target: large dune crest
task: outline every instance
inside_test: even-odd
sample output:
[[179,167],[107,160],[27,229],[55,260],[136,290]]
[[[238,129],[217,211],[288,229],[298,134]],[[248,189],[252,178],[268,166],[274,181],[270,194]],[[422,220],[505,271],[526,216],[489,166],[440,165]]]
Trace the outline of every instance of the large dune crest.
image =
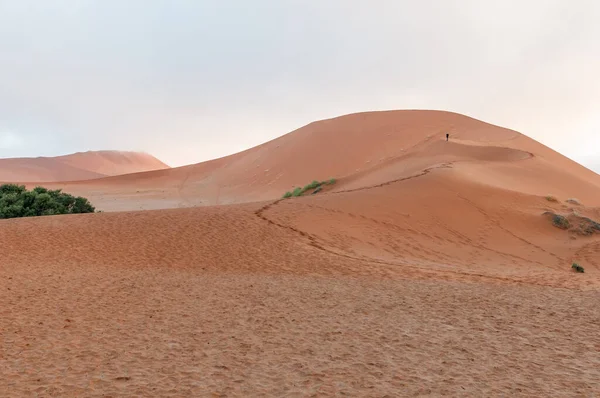
[[19,182],[23,183],[32,182],[52,182],[85,180],[132,173],[170,168],[166,164],[154,157],[145,153],[125,151],[89,151],[54,157],[16,158],[0,159],[0,181],[7,182]]
[[[285,192],[313,181],[334,178],[339,179],[333,191],[342,191],[375,185],[398,179],[436,165],[450,162],[455,169],[465,171],[465,177],[487,184],[539,196],[551,193],[571,197],[577,196],[589,203],[599,201],[600,178],[597,174],[519,132],[497,126],[453,112],[417,110],[401,110],[358,113],[315,122],[251,149],[222,158],[187,166],[56,185],[77,193],[89,195],[93,202],[106,210],[133,210],[230,204],[277,199]],[[450,133],[450,142],[445,141],[445,133]]]

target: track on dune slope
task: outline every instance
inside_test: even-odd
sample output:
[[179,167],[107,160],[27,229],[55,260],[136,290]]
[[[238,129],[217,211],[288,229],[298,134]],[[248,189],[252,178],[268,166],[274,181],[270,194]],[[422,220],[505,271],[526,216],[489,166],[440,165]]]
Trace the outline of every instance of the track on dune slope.
[[[529,237],[528,233],[515,230],[513,219],[518,217],[518,213],[505,221],[502,212],[511,212],[510,206],[502,205],[498,212],[491,212],[468,198],[468,194],[452,193],[467,211],[479,213],[479,228],[476,233],[462,233],[442,222],[436,222],[431,229],[436,232],[429,234],[416,226],[412,228],[371,218],[363,211],[345,212],[336,206],[334,197],[345,197],[349,194],[369,191],[415,180],[452,167],[456,163],[469,161],[454,160],[428,167],[417,173],[408,176],[358,188],[342,189],[330,193],[286,201],[280,199],[267,204],[255,212],[257,216],[268,222],[295,232],[307,240],[310,246],[337,256],[374,263],[389,267],[411,267],[443,273],[454,273],[501,281],[522,281],[526,283],[544,285],[561,285],[566,263],[573,253],[553,249],[546,241],[537,241]],[[369,220],[363,226],[365,230],[383,227],[388,229],[386,243],[382,246],[377,242],[367,243],[382,250],[355,250],[355,246],[362,244],[360,237],[351,243],[335,244],[329,238],[335,234],[344,235],[345,231],[334,231],[336,223],[332,222],[327,233],[310,225],[305,226],[301,219],[291,219],[282,213],[300,212],[305,216],[310,213],[336,214],[352,224],[353,219]],[[449,253],[448,245],[472,251],[475,258],[482,263],[495,263],[496,267],[487,269],[473,261],[454,266],[457,260],[453,253]],[[509,159],[500,161],[514,162],[533,158],[534,154],[524,151],[509,150],[505,152]],[[391,241],[395,239],[409,241],[412,235],[423,235],[421,241],[403,242],[408,246],[412,246],[414,250],[404,251]],[[501,267],[502,271],[534,265],[534,269],[519,270],[505,276],[498,272]],[[494,237],[500,237],[504,243],[497,247],[487,242]],[[283,202],[288,206],[287,210],[272,214]],[[326,198],[330,206],[323,206],[316,202]],[[398,193],[390,191],[379,195],[389,197]],[[531,219],[537,221],[535,216],[527,215]],[[381,257],[380,252],[390,252]],[[372,197],[373,204],[379,202]],[[503,152],[501,148],[493,151]],[[300,206],[306,210],[297,210]]]

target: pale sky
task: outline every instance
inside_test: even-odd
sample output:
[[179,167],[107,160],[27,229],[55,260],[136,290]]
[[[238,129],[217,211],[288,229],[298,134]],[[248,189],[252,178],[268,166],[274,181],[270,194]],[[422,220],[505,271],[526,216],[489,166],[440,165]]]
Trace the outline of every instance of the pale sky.
[[49,156],[89,150],[111,149],[147,151],[172,166],[195,163],[240,151],[282,135],[315,120],[361,111],[397,109],[441,109],[460,113],[520,131],[600,173],[600,0],[569,0],[213,0],[0,0],[0,157]]

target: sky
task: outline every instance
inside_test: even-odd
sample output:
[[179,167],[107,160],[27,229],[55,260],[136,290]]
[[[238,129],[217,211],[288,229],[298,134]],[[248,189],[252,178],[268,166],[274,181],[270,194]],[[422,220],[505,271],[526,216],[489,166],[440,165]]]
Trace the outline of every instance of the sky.
[[396,109],[437,109],[457,112],[521,132],[600,173],[600,44],[600,2],[593,0],[251,0],[0,0],[0,157],[51,156],[81,151],[106,149],[146,151],[172,166],[194,163],[238,152],[282,135],[311,122],[354,112]]

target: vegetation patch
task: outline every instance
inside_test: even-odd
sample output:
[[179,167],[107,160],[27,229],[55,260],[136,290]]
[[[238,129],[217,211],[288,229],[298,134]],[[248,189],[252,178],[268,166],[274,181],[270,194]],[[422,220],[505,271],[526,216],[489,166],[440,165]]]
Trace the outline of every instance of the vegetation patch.
[[95,209],[86,198],[80,197],[76,197],[58,190],[51,190],[41,187],[37,187],[29,191],[22,185],[10,184],[0,185],[0,219],[66,214],[87,213],[93,213]]
[[551,195],[548,195],[545,197],[547,201],[552,202],[558,202],[558,200],[555,196]]
[[567,230],[571,225],[568,219],[564,216],[550,211],[547,211],[543,213],[543,215],[550,219],[553,225],[559,228]]
[[574,198],[568,198],[565,202],[576,205],[581,205],[581,204],[578,199]]
[[308,191],[312,191],[312,194],[315,194],[321,191],[324,185],[334,185],[336,181],[335,177],[325,181],[319,181],[315,180],[308,184],[303,187],[297,187],[292,191],[286,192],[283,196],[284,199],[292,197],[298,197],[304,195]]
[[596,233],[600,233],[600,223],[588,217],[586,217],[574,211],[567,216],[560,215],[550,211],[547,211],[542,214],[550,219],[553,225],[564,230],[568,229],[573,233],[584,236],[588,236]]
[[576,231],[578,233],[581,235],[590,235],[597,232],[600,233],[600,223],[597,222],[587,217],[580,216],[578,219],[578,225]]
[[552,218],[552,221],[553,225],[559,228],[563,229],[567,229],[570,227],[570,223],[568,219],[564,216],[558,214],[554,214]]
[[573,263],[572,266],[572,268],[575,272],[584,273],[584,268],[577,263]]

